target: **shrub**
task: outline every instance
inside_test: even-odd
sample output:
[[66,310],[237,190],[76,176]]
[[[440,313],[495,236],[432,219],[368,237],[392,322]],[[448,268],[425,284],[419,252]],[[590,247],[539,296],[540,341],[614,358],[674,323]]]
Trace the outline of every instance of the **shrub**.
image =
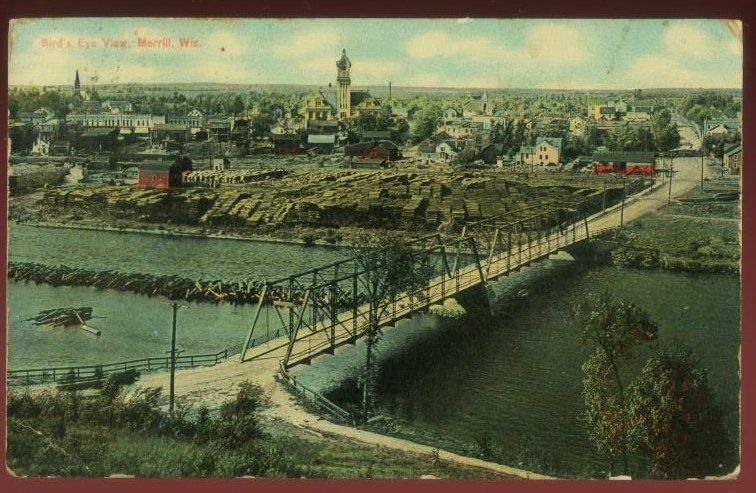
[[300,238],[305,246],[309,247],[314,245],[316,238],[316,236],[312,233],[305,233]]

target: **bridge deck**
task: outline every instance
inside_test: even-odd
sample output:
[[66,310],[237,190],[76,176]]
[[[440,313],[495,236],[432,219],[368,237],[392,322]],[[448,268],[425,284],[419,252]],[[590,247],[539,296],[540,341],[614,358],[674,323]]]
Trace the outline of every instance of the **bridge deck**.
[[[393,326],[396,322],[430,306],[490,280],[509,274],[528,264],[549,256],[566,247],[588,239],[587,223],[581,220],[553,233],[533,241],[513,246],[510,250],[492,256],[488,259],[459,268],[458,275],[450,276],[445,273],[431,280],[425,289],[412,295],[405,293],[392,300],[388,300],[378,323],[379,327]],[[343,311],[337,315],[335,324],[328,319],[318,323],[314,330],[300,331],[294,340],[287,362],[287,367],[309,362],[313,357],[326,353],[331,353],[336,347],[353,342],[364,335],[369,320],[369,305],[365,304],[354,309]],[[245,360],[263,357],[281,357],[290,343],[288,336],[283,336],[248,350]]]

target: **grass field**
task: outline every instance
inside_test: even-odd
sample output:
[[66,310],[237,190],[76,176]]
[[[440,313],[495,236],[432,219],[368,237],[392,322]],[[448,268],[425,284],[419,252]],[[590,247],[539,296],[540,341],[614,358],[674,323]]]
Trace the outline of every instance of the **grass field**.
[[[609,237],[608,240],[618,243],[611,253],[615,264],[639,267],[656,267],[694,271],[727,272],[737,272],[739,268],[740,254],[740,233],[739,229],[740,207],[738,200],[725,202],[676,202],[664,207],[657,213],[646,216]],[[690,197],[700,197],[708,195],[697,189],[686,195]]]

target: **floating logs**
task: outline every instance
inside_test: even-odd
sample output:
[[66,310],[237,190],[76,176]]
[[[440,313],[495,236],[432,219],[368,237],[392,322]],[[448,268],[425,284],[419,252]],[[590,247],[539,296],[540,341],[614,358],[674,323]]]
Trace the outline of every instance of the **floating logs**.
[[82,324],[87,320],[92,319],[92,307],[82,307],[80,308],[58,308],[40,311],[37,316],[27,320],[34,321],[36,325],[66,326]]
[[[184,278],[173,275],[157,275],[142,273],[129,273],[112,270],[98,271],[66,266],[54,266],[30,262],[8,262],[8,279],[23,282],[31,281],[38,284],[47,284],[53,286],[88,286],[100,289],[110,289],[152,296],[161,296],[174,300],[199,301],[216,303],[223,302],[234,304],[256,303],[265,283],[257,280],[239,281],[208,280]],[[302,303],[306,294],[301,290],[290,291],[280,286],[271,286],[266,297],[266,304],[276,301]],[[338,306],[351,306],[354,302],[351,298],[351,294],[342,294],[337,301]]]
[[85,322],[92,318],[92,307],[81,307],[79,308],[57,308],[40,311],[38,315],[26,320],[33,321],[35,325],[49,325],[55,327],[70,327],[75,326],[84,330],[97,336],[101,336],[101,330],[87,326]]

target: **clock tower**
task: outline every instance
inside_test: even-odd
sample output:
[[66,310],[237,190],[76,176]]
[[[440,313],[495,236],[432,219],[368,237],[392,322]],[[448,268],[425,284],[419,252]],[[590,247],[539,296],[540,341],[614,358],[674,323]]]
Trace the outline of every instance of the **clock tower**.
[[351,106],[350,87],[351,83],[350,74],[351,62],[343,49],[342,56],[336,63],[337,69],[337,92],[338,115],[339,119],[348,118],[351,116]]

